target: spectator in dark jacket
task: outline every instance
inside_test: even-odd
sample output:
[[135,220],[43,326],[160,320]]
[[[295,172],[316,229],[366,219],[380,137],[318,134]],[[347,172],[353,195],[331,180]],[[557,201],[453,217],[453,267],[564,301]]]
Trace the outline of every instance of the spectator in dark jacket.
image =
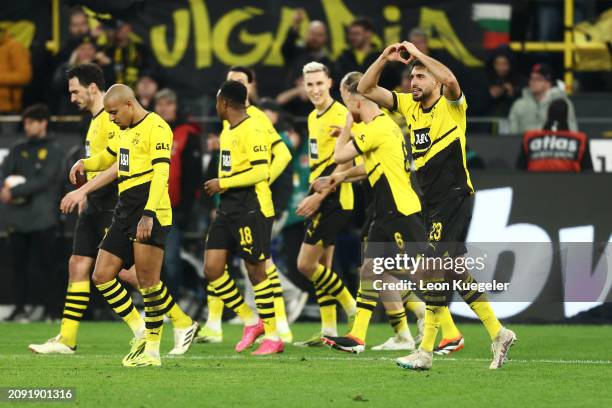
[[340,83],[342,76],[349,72],[353,71],[364,72],[378,57],[379,51],[372,42],[372,38],[374,29],[371,20],[365,17],[361,17],[356,19],[348,26],[346,34],[347,41],[349,48],[345,49],[336,61],[337,67],[337,72],[336,83]]
[[288,75],[286,83],[288,87],[294,86],[295,82],[302,74],[302,69],[305,64],[311,61],[321,62],[333,70],[334,64],[330,57],[326,46],[328,41],[328,33],[327,26],[321,21],[315,20],[310,23],[305,37],[303,43],[300,41],[299,28],[305,16],[304,10],[299,9],[294,16],[293,23],[282,46],[281,51],[285,62]]
[[178,294],[181,285],[183,272],[181,266],[180,250],[182,246],[183,234],[187,228],[192,210],[197,197],[200,185],[203,181],[202,174],[202,156],[199,136],[200,130],[198,126],[179,119],[177,97],[174,91],[167,89],[162,89],[155,95],[155,111],[173,128],[173,141],[171,157],[169,184],[169,192],[173,213],[173,221],[171,230],[167,238],[164,263],[168,287],[173,293]]
[[[39,104],[27,108],[23,113],[25,131],[27,138],[13,146],[2,164],[0,175],[1,190],[0,201],[3,205],[2,213],[7,219],[10,249],[13,260],[15,308],[8,320],[27,320],[28,316],[25,309],[26,302],[41,303],[45,306],[45,313],[48,317],[55,318],[59,316],[59,300],[56,296],[59,292],[59,275],[56,270],[55,245],[57,234],[59,196],[63,163],[63,153],[57,142],[47,137],[47,127],[49,119],[49,112],[47,106]],[[32,277],[28,275],[28,260],[34,260],[36,264]]]
[[113,36],[113,42],[105,51],[111,60],[114,68],[115,78],[115,82],[128,85],[130,88],[135,89],[138,79],[143,72],[152,69],[151,57],[148,48],[134,40],[132,32],[132,26],[128,23],[118,21]]
[[502,46],[493,52],[489,59],[487,66],[488,92],[490,100],[487,114],[493,116],[507,116],[513,103],[521,94],[522,89],[526,84],[526,80],[522,77],[517,69],[515,58],[508,47]]

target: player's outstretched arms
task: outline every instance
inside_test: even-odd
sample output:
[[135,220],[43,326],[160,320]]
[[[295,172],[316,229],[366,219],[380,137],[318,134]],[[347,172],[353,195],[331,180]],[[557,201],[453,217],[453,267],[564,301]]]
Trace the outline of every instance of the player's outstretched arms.
[[368,68],[359,82],[357,89],[359,93],[383,107],[390,109],[393,107],[393,95],[389,90],[378,85],[380,77],[387,62],[397,61],[405,63],[409,61],[404,59],[401,55],[403,48],[401,43],[397,43],[389,46],[385,49],[374,63]]

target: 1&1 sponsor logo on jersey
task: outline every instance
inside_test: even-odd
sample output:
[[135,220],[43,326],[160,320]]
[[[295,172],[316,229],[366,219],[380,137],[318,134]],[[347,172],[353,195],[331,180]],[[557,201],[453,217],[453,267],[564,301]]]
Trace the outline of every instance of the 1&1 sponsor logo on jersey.
[[129,172],[129,150],[124,148],[120,148],[119,155],[119,169],[120,171]]
[[227,172],[231,171],[231,158],[230,151],[226,150],[222,150],[221,153],[221,170]]

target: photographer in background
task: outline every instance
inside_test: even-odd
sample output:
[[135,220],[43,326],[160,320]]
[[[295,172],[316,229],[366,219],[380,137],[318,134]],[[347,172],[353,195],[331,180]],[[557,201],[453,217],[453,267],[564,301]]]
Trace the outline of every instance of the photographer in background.
[[[58,143],[47,136],[47,128],[49,120],[49,110],[45,105],[37,104],[27,108],[22,114],[24,127],[27,139],[19,141],[13,146],[2,164],[0,175],[1,186],[0,199],[8,226],[10,251],[12,256],[14,291],[16,307],[7,320],[28,321],[28,316],[25,309],[26,301],[32,301],[32,293],[41,297],[36,298],[45,306],[45,317],[54,319],[59,317],[59,299],[57,299],[59,276],[56,270],[56,248],[58,216],[59,192],[63,167],[63,153]],[[28,260],[38,261],[32,276],[28,275]]]

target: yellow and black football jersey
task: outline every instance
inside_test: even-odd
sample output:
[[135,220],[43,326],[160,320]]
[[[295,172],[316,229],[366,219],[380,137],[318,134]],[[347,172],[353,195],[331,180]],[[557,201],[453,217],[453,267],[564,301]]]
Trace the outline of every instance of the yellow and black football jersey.
[[[308,128],[309,138],[308,142],[309,152],[309,161],[310,171],[309,182],[313,182],[318,177],[330,175],[336,167],[333,157],[335,145],[337,138],[332,136],[332,132],[335,126],[343,128],[346,122],[347,110],[341,103],[335,101],[323,112],[319,114],[316,109],[311,112],[308,117]],[[354,202],[352,185],[349,183],[344,183],[340,186],[339,193],[332,193],[328,198],[338,200],[340,205],[343,210],[352,210]]]
[[451,101],[442,95],[429,109],[423,109],[419,102],[414,101],[411,94],[393,92],[394,105],[391,110],[400,112],[406,119],[411,140],[413,158],[418,180],[426,203],[433,204],[443,201],[451,194],[473,194],[474,191],[466,164],[466,116],[467,104],[464,94],[456,101]]
[[357,151],[362,155],[369,183],[373,187],[374,209],[375,217],[398,212],[404,215],[409,215],[421,211],[420,199],[410,185],[410,163],[407,150],[402,133],[399,127],[388,115],[382,113],[371,121],[364,124],[354,136],[353,143]]
[[[104,151],[111,141],[116,138],[120,130],[118,126],[111,121],[107,112],[102,110],[92,117],[87,133],[85,143],[85,157],[87,158],[98,154]],[[117,201],[117,184],[114,182],[88,195],[88,210],[108,211],[112,211]],[[91,180],[101,172],[98,171],[86,171],[87,180]]]
[[268,141],[267,130],[262,126],[262,122],[256,118],[249,116],[241,122],[233,127],[228,126],[221,132],[220,141],[219,180],[222,189],[220,211],[227,214],[235,214],[253,209],[259,209],[265,217],[274,217],[274,209],[266,174],[265,179],[251,184],[249,177],[256,172],[255,166],[264,166],[267,175],[270,157],[270,145]]
[[171,154],[173,135],[171,128],[158,114],[149,112],[137,123],[119,132],[118,136],[113,138],[102,155],[94,156],[84,163],[86,167],[107,168],[116,160],[118,164],[119,201],[125,209],[127,202],[129,207],[138,208],[144,204],[144,213],[156,217],[161,226],[167,226],[172,224],[172,213],[168,189],[169,167]]
[[[263,140],[264,143],[268,144],[268,165],[271,161],[272,155],[272,147],[276,144],[283,141],[280,136],[274,127],[274,126],[266,114],[254,105],[250,105],[246,108],[246,112],[253,120],[258,121],[262,130]],[[228,121],[224,120],[223,123],[223,130],[228,129],[230,125]],[[257,141],[261,143],[262,141]]]

